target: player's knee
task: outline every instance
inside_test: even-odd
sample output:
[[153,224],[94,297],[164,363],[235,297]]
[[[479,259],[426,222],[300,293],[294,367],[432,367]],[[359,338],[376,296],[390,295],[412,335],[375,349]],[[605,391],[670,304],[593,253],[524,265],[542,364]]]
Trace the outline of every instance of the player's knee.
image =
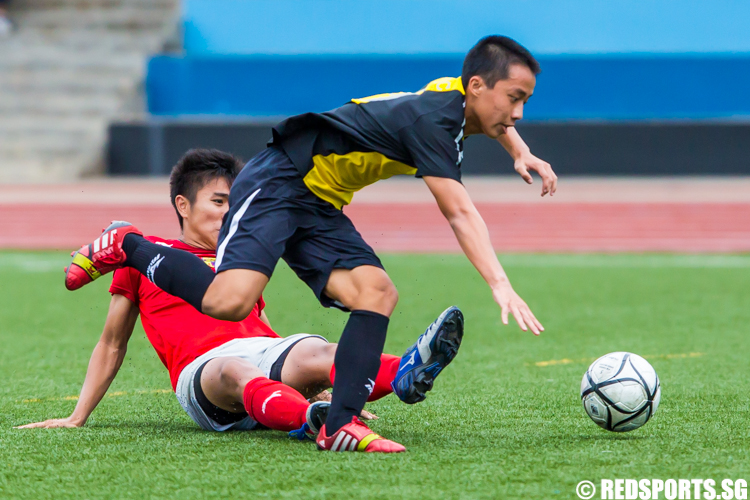
[[358,304],[353,308],[360,309],[371,310],[389,316],[395,308],[398,302],[399,297],[397,289],[387,277],[370,284],[361,290],[357,298]]
[[216,319],[230,321],[241,321],[249,315],[255,305],[241,297],[234,295],[221,296],[218,294],[206,294],[203,299],[201,312]]
[[391,311],[395,308],[397,304],[399,299],[399,295],[397,290],[394,284],[390,280],[389,279],[382,292],[382,296],[383,304],[391,309]]
[[331,373],[331,369],[334,365],[335,357],[338,344],[327,344],[321,347],[321,355],[326,361],[325,366],[324,373],[321,374],[320,381],[322,384],[328,387],[332,386]]
[[246,318],[253,310],[268,279],[264,274],[258,272],[241,269],[235,269],[219,273],[206,291],[201,303],[201,312],[216,319],[232,321],[240,321]]
[[331,368],[334,364],[337,345],[321,341],[312,347],[312,356],[308,357],[311,361],[309,364],[309,372],[316,385],[326,387],[330,387],[331,383],[330,376],[331,372]]
[[298,382],[303,379],[304,381],[299,390],[304,394],[316,394],[322,390],[331,386],[331,380],[330,376],[335,357],[337,345],[327,343],[321,339],[311,338],[307,342],[303,349],[291,355],[287,359],[287,363],[294,367],[296,374],[292,379]]

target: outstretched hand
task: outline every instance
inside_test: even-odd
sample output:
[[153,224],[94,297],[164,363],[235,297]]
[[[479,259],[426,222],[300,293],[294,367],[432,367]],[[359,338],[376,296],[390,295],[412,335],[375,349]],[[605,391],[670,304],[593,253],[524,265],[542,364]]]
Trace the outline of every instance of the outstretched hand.
[[75,421],[70,417],[66,418],[60,419],[52,419],[40,422],[32,423],[20,426],[14,427],[17,429],[44,428],[69,428],[82,427],[83,423]]
[[513,289],[508,282],[493,288],[493,297],[497,304],[502,308],[502,323],[508,326],[509,314],[512,314],[519,326],[524,331],[531,330],[537,337],[545,329],[542,325],[535,317],[528,306]]
[[529,184],[533,184],[533,179],[529,171],[536,171],[541,178],[543,183],[541,197],[549,193],[551,197],[555,194],[557,186],[557,177],[552,169],[550,164],[540,159],[529,152],[523,154],[516,159],[514,163],[514,170]]

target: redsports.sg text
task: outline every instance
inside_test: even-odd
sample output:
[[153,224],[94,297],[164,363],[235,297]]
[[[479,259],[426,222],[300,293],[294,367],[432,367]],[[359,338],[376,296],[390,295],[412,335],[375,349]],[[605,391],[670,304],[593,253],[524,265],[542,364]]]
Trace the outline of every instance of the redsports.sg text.
[[743,479],[725,479],[718,481],[711,479],[639,479],[602,479],[600,483],[600,498],[610,500],[656,500],[660,499],[675,500],[747,500],[747,481]]

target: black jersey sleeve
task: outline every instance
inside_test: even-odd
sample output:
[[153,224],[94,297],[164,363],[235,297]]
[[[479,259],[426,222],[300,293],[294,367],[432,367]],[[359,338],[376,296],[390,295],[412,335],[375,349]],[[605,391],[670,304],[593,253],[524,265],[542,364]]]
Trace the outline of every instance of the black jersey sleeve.
[[453,137],[447,129],[440,126],[426,116],[422,116],[410,126],[402,128],[399,132],[400,138],[405,148],[412,158],[412,164],[417,170],[415,177],[433,176],[453,179],[460,182],[461,178],[460,164],[462,157],[462,143],[461,136]]

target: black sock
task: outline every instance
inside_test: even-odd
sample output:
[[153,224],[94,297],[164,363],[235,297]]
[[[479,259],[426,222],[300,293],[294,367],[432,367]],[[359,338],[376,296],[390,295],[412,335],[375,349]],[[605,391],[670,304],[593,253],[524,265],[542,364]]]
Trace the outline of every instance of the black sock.
[[125,265],[137,270],[162,290],[187,302],[200,312],[204,295],[215,276],[215,272],[198,257],[189,252],[152,243],[141,236],[132,233],[126,235],[123,241],[123,249],[127,257]]
[[380,366],[380,358],[385,342],[389,318],[378,313],[361,310],[356,310],[351,313],[340,340],[336,352],[334,362],[336,372],[333,389],[333,396],[326,423],[326,432],[329,437],[343,426],[351,422],[353,416],[359,416],[374,385]]

